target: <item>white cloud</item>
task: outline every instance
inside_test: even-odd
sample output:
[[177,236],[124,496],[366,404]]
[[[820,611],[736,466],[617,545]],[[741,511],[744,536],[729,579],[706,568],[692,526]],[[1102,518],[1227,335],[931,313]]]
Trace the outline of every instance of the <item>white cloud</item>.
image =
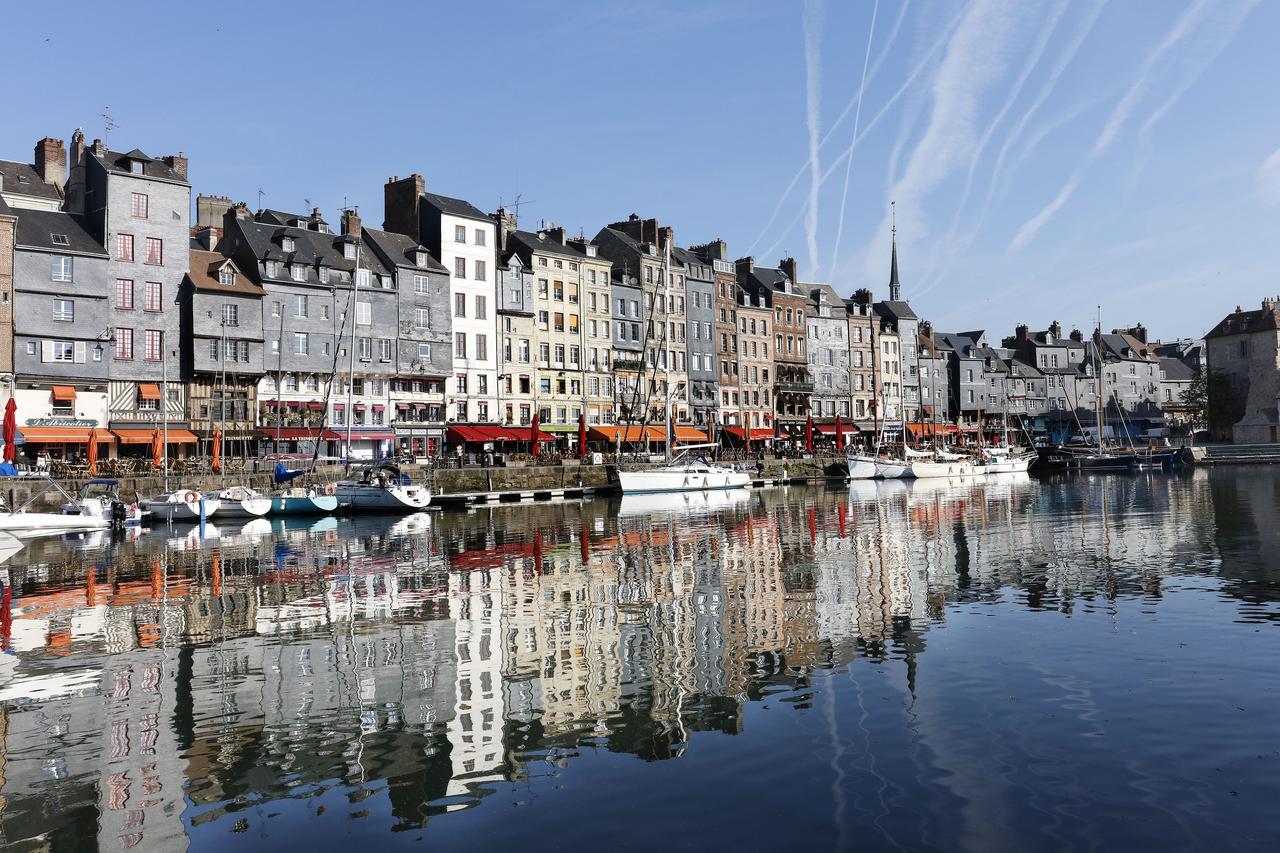
[[1259,193],[1266,204],[1274,206],[1280,206],[1280,149],[1276,149],[1262,164],[1258,170],[1257,175]]

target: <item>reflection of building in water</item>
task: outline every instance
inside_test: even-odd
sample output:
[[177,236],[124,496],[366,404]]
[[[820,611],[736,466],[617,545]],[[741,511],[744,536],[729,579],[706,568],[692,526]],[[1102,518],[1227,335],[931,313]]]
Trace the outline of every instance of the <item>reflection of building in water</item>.
[[455,633],[454,644],[456,690],[453,713],[447,727],[453,771],[449,794],[460,794],[479,784],[500,779],[504,755],[501,739],[504,704],[502,685],[502,638],[500,589],[495,581],[502,569],[501,562],[496,567],[452,571],[448,580],[449,617],[453,620]]

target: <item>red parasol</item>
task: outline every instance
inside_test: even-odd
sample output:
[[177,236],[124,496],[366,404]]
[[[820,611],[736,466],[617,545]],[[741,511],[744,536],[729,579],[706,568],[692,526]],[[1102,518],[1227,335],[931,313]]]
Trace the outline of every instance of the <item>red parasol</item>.
[[587,428],[586,424],[585,413],[579,415],[578,432],[578,442],[579,458],[585,458],[587,454],[587,448],[586,444],[587,438]]
[[805,432],[805,448],[806,452],[812,453],[813,449],[813,420],[811,415],[806,419]]
[[837,451],[843,450],[845,445],[844,440],[842,417],[837,415],[835,427],[836,429],[836,447]]
[[540,458],[541,453],[540,442],[541,437],[540,432],[540,413],[535,411],[532,418],[530,431],[531,437],[531,455],[535,458]]
[[222,470],[221,451],[221,440],[222,434],[220,428],[214,428],[211,438],[212,444],[212,454],[211,469],[214,473],[218,473]]
[[154,467],[159,468],[163,466],[164,462],[165,449],[162,435],[159,429],[153,429],[152,434],[152,462]]
[[11,463],[15,460],[16,422],[16,400],[11,396],[5,406],[2,435],[4,444],[3,453],[3,462]]
[[97,473],[99,449],[98,444],[98,429],[91,429],[88,441],[87,454],[88,471],[91,476],[96,476]]

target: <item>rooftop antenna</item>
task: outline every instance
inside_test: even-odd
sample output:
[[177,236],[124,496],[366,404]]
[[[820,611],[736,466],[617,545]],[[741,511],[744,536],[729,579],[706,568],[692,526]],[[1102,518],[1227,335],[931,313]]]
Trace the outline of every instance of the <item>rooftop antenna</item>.
[[309,198],[304,198],[305,207],[309,209],[313,207],[312,200]]
[[258,209],[261,210],[262,208],[262,199],[265,194],[265,190],[261,187],[257,189],[258,201]]
[[891,233],[896,237],[896,201],[891,201],[891,223],[892,221]]
[[114,120],[109,111],[110,107],[106,106],[101,116],[104,123],[104,131],[103,138],[105,143],[109,141],[109,135],[111,131],[119,127],[118,123]]
[[519,209],[522,204],[531,204],[534,202],[522,200],[522,194],[517,193],[511,205],[514,215],[518,221],[519,217]]

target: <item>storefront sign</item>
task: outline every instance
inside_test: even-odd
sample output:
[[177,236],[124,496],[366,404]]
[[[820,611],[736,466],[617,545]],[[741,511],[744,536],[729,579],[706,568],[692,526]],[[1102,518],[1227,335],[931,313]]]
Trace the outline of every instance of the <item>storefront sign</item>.
[[57,427],[80,428],[94,428],[98,426],[98,421],[94,419],[47,417],[49,418],[27,418],[24,425],[31,427]]

